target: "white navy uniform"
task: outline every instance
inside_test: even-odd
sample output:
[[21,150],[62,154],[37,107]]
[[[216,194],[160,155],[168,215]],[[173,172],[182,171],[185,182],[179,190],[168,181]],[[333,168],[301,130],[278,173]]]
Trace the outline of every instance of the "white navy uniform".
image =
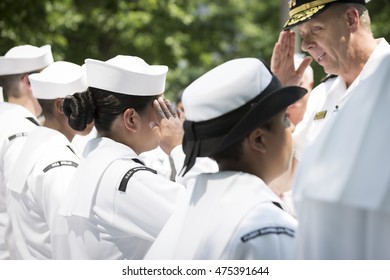
[[92,129],[87,135],[76,134],[73,138],[71,142],[75,150],[78,155],[82,156],[83,154],[84,149],[89,140],[90,140],[97,137],[97,131],[94,125]]
[[5,103],[0,103],[0,259],[10,259],[10,254],[5,241],[5,231],[9,236],[13,233],[8,223],[9,220],[6,205],[6,180],[8,180],[10,172],[16,159],[19,154],[29,132],[38,125],[38,120],[28,110],[21,106],[15,104]]
[[371,69],[387,55],[390,53],[390,46],[384,38],[378,40],[378,45],[372,54],[359,75],[349,87],[347,88],[345,83],[341,77],[330,78],[313,89],[309,97],[306,111],[303,119],[297,126],[293,134],[295,147],[295,152],[294,156],[299,162],[306,148],[317,140],[321,132],[324,128],[333,118],[344,105],[349,98],[352,91],[357,86],[371,73]]
[[157,172],[143,165],[136,153],[127,146],[104,137],[100,137],[89,141],[84,152],[88,155],[82,160],[61,208],[61,214],[66,217],[68,224],[71,255],[72,259],[142,259],[183,196],[185,191],[184,186],[168,180],[161,176],[156,174]]
[[45,127],[36,127],[29,135],[12,171],[12,177],[6,185],[10,191],[7,196],[8,212],[12,226],[15,239],[14,250],[16,259],[69,259],[66,224],[64,217],[59,215],[58,210],[67,188],[79,162],[79,158],[74,152],[69,141],[61,132]]
[[357,87],[353,91],[350,99],[333,123],[324,130],[323,135],[316,144],[308,148],[297,171],[296,181],[294,185],[294,199],[299,223],[296,241],[296,257],[302,259],[390,259],[390,246],[388,239],[390,232],[390,167],[388,147],[388,140],[390,136],[390,124],[388,120],[390,101],[390,82],[388,77],[390,70],[390,54],[383,60],[371,65],[369,72]]
[[212,174],[202,174],[198,176],[195,186],[190,188],[187,198],[173,215],[146,255],[146,259],[291,259],[293,250],[293,238],[297,222],[292,216],[282,209],[283,203],[260,178],[246,173],[230,171],[223,171]]
[[147,166],[155,170],[162,176],[170,180],[174,181],[175,179],[176,171],[174,167],[171,163],[170,158],[160,147],[156,147],[158,148],[152,150],[141,153],[139,156],[145,164]]

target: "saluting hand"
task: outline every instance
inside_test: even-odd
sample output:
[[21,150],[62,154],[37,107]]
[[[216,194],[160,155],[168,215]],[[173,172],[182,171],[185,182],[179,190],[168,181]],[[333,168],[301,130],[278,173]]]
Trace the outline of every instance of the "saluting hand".
[[295,70],[294,60],[295,36],[295,32],[288,30],[283,30],[279,36],[278,42],[275,44],[271,60],[271,70],[275,76],[279,79],[283,86],[299,86],[305,70],[310,64],[313,58],[309,57],[305,57],[299,67]]
[[154,131],[158,137],[160,141],[160,147],[166,154],[170,155],[172,149],[179,145],[183,144],[182,143],[184,133],[183,124],[185,119],[185,115],[183,111],[177,108],[176,113],[171,105],[169,101],[161,97],[157,98],[159,99],[153,101],[153,106],[156,111],[158,123],[151,124]]

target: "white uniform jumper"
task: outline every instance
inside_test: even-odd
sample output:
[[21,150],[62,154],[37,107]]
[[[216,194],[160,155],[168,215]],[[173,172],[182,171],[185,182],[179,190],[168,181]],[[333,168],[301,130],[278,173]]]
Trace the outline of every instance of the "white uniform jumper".
[[36,127],[29,135],[12,172],[12,177],[6,186],[11,190],[7,196],[8,206],[8,211],[15,238],[15,259],[69,259],[66,224],[64,218],[58,214],[59,207],[80,159],[74,152],[68,139],[61,133],[55,130],[44,127]]
[[82,160],[72,183],[61,212],[67,218],[69,230],[70,248],[73,259],[142,259],[183,196],[185,191],[183,186],[156,174],[157,172],[143,165],[134,151],[129,147],[104,137],[91,140],[87,145],[85,152],[89,152],[86,158]]
[[26,137],[30,131],[38,125],[38,121],[28,110],[21,106],[8,103],[0,103],[0,259],[9,259],[10,257],[9,249],[5,242],[5,236],[7,231],[7,235],[11,236],[12,232],[8,222],[9,221],[6,204],[6,180],[8,180],[11,169],[24,144]]
[[260,178],[246,173],[229,171],[212,174],[200,174],[194,187],[189,190],[188,196],[169,221],[147,254],[146,259],[280,259],[290,259],[292,255],[294,232],[297,224],[295,219],[282,209],[282,202]]

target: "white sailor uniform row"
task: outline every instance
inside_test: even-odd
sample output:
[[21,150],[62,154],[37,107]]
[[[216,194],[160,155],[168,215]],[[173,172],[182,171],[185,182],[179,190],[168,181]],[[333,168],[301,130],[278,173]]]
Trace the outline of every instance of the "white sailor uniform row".
[[71,255],[72,259],[142,259],[183,196],[185,191],[183,186],[156,174],[154,170],[144,166],[134,151],[127,146],[104,137],[91,140],[87,145],[87,157],[82,160],[72,181],[60,213],[66,217],[68,225]]
[[74,152],[70,143],[62,133],[46,127],[36,127],[27,138],[24,146],[16,162],[10,179],[7,185],[10,191],[7,197],[8,213],[12,226],[12,230],[16,242],[7,239],[9,248],[13,254],[12,258],[19,259],[64,259],[69,258],[66,224],[64,218],[58,214],[58,210],[69,183],[79,163],[79,158]]
[[0,259],[9,259],[10,257],[8,249],[5,242],[5,234],[9,219],[8,217],[6,203],[6,182],[9,178],[10,173],[15,161],[19,154],[23,146],[29,132],[38,125],[38,121],[28,110],[21,106],[2,102],[0,105],[0,125],[1,129],[0,134],[0,159],[1,157],[0,166]]

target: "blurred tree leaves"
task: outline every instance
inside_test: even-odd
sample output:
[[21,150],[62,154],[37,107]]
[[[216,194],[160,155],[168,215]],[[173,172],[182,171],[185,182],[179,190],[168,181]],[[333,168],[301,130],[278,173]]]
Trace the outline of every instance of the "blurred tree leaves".
[[390,1],[384,0],[371,0],[367,5],[370,14],[372,25],[372,30],[376,38],[377,37],[385,37],[388,42],[390,42]]
[[[12,47],[19,44],[30,44],[39,46],[50,43],[56,60],[65,60],[82,64],[85,58],[105,60],[120,54],[140,56],[150,64],[164,64],[169,66],[166,95],[173,100],[177,93],[205,71],[231,58],[248,56],[263,57],[269,62],[273,46],[279,34],[279,9],[282,2],[284,6],[286,1],[228,0],[110,0],[0,0],[0,32],[1,36],[0,53],[3,54]],[[390,7],[388,1],[372,0],[369,7],[373,21],[373,33],[389,38],[390,33],[389,14]]]

